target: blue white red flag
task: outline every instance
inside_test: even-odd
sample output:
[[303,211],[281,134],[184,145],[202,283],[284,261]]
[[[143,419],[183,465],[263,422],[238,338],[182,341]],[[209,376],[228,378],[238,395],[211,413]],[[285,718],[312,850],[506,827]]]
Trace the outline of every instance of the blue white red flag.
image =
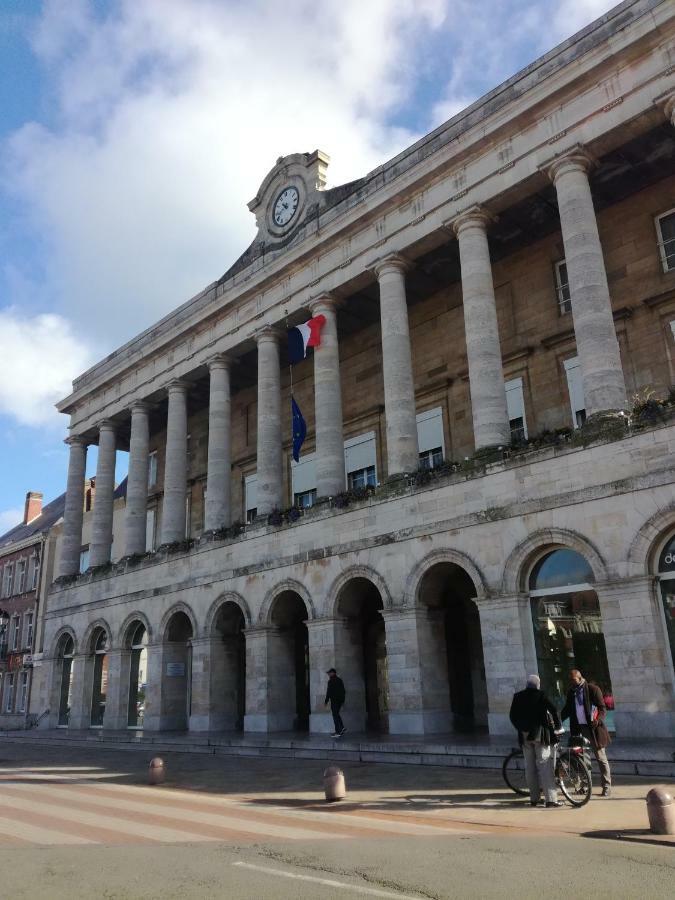
[[319,346],[321,341],[321,330],[326,320],[324,315],[317,315],[306,322],[292,328],[288,329],[288,339],[289,361],[291,365],[295,364],[306,358],[308,348]]

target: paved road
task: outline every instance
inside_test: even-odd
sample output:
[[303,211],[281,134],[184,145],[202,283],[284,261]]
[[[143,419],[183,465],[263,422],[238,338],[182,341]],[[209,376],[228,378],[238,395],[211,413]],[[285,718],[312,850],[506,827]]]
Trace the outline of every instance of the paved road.
[[[157,788],[145,785],[147,752],[56,749],[2,743],[0,751],[0,898],[74,898],[96,896],[111,898],[303,898],[364,897],[423,898],[537,896],[559,890],[562,894],[601,897],[667,897],[675,880],[675,847],[581,838],[578,830],[596,832],[612,808],[599,802],[582,810],[534,811],[503,790],[494,774],[459,770],[412,771],[410,766],[358,766],[347,772],[355,787],[347,803],[326,805],[317,791],[305,787],[320,781],[321,763],[166,755],[172,783]],[[630,816],[630,800],[618,800],[617,817]]]

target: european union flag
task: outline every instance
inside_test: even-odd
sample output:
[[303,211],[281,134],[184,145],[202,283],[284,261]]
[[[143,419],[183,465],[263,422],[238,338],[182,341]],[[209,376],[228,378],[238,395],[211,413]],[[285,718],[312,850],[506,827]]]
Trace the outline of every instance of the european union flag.
[[293,445],[293,457],[296,462],[299,462],[299,458],[300,450],[305,439],[307,430],[306,423],[298,405],[293,397],[291,397],[292,407],[292,423]]

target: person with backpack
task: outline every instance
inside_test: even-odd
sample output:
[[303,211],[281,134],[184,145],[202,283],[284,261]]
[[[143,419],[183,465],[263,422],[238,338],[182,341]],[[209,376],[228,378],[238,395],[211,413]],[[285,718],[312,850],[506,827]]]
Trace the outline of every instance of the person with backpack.
[[602,797],[607,798],[611,796],[611,773],[605,749],[610,743],[609,733],[604,721],[607,709],[602,690],[596,685],[585,680],[579,669],[571,669],[570,674],[570,686],[561,715],[562,720],[569,719],[571,736],[583,736],[589,740],[601,773]]
[[525,689],[514,694],[510,712],[510,720],[518,733],[519,743],[523,751],[527,784],[530,794],[530,803],[532,807],[538,806],[542,792],[546,808],[556,808],[564,805],[558,799],[555,778],[555,756],[558,733],[561,729],[561,720],[555,707],[540,688],[540,677],[532,674],[527,676]]

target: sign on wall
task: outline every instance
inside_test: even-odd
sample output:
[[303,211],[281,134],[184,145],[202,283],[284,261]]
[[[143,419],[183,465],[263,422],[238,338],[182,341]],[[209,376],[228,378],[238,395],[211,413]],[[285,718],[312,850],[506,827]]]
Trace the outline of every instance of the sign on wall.
[[166,673],[167,677],[185,677],[185,662],[169,662],[166,666]]

